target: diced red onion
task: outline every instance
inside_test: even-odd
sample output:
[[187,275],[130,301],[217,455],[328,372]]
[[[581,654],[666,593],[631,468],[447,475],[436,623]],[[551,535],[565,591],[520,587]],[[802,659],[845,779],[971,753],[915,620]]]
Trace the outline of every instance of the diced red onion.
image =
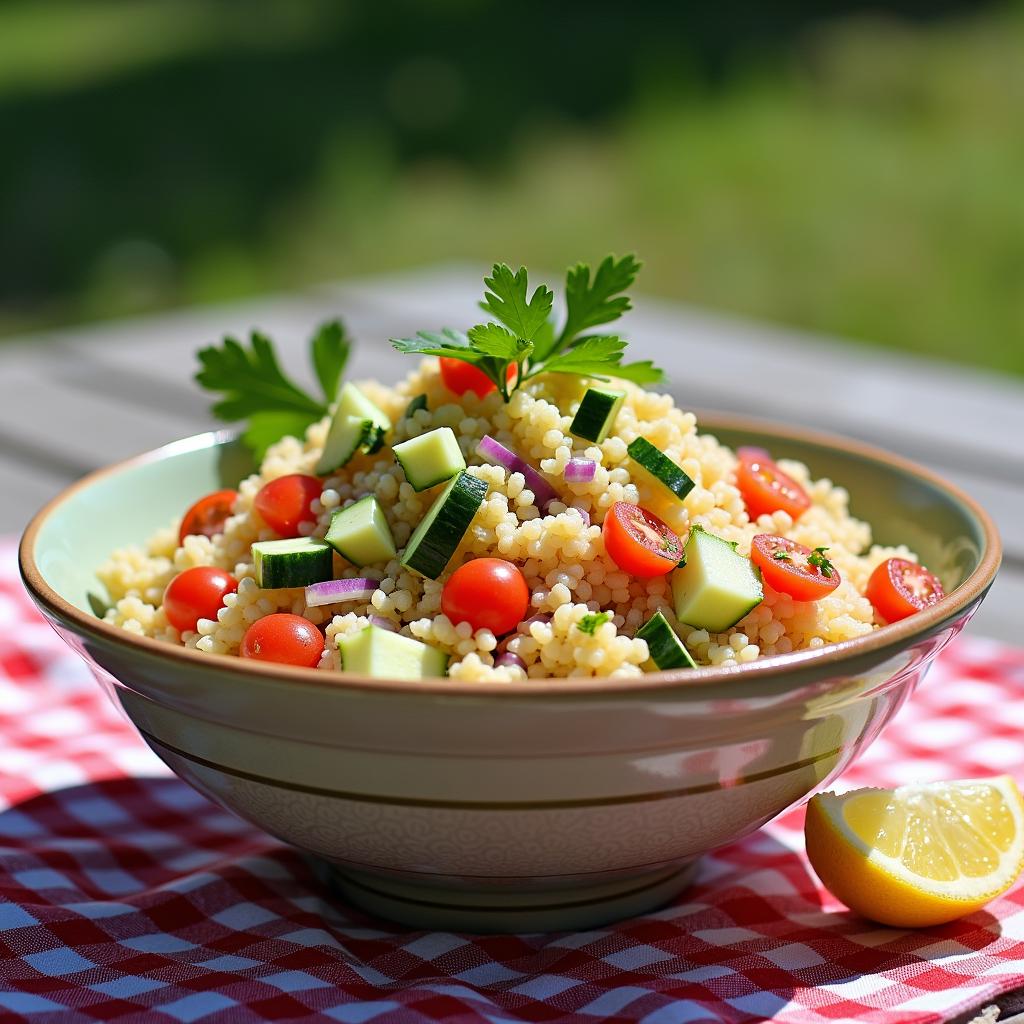
[[398,628],[393,621],[381,616],[376,615],[372,615],[368,618],[371,624],[380,628],[393,632],[397,632]]
[[331,580],[313,584],[305,588],[305,600],[308,607],[315,607],[348,601],[369,600],[378,586],[378,581],[370,578]]
[[514,666],[526,671],[526,667],[525,663],[521,657],[514,653],[506,651],[498,655],[494,662],[496,667]]
[[570,510],[574,510],[579,513],[585,524],[588,528],[591,524],[591,518],[589,513],[587,510],[574,506],[570,506]]
[[549,623],[552,619],[551,613],[538,613],[523,621],[519,626],[525,626],[526,630],[525,634],[518,631],[518,630],[509,634],[500,641],[496,649],[499,654],[504,653],[507,649],[508,645],[512,640],[525,635],[529,635],[529,626],[534,622]]
[[597,464],[594,460],[583,458],[572,458],[566,465],[564,471],[564,477],[567,482],[578,483],[590,482],[595,478]]
[[[524,625],[528,627],[534,623],[550,623],[552,619],[552,613],[538,613],[522,621],[520,625]],[[527,628],[527,632],[529,632],[529,628]]]
[[476,451],[486,461],[499,465],[511,473],[518,472],[524,476],[527,488],[533,492],[537,507],[543,512],[549,503],[560,497],[549,482],[532,466],[518,455],[490,436],[486,434],[478,444]]

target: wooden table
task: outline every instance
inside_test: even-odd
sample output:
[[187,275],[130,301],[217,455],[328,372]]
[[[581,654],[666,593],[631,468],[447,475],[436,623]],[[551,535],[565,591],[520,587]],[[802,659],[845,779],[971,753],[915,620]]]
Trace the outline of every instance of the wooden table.
[[[212,426],[207,398],[192,382],[195,348],[228,332],[243,334],[254,324],[269,332],[281,346],[288,371],[309,381],[305,345],[312,326],[327,316],[341,314],[359,343],[349,375],[393,380],[409,370],[410,361],[387,346],[387,338],[445,325],[463,326],[479,317],[480,267],[446,266],[346,282],[294,295],[55,332],[0,344],[0,533],[18,532],[32,513],[69,482],[99,466]],[[644,297],[624,324],[634,358],[651,357],[668,370],[675,399],[683,406],[727,410],[805,424],[876,443],[935,468],[970,492],[995,516],[1007,550],[1000,575],[972,627],[973,631],[1020,643],[1024,587],[1024,382],[718,315]]]

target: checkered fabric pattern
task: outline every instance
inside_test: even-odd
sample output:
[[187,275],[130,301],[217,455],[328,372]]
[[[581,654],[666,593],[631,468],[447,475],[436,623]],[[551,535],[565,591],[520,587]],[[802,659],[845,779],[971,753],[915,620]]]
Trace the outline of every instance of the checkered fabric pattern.
[[[482,937],[403,931],[327,899],[301,856],[216,807],[168,774],[107,702],[84,666],[33,612],[15,576],[13,545],[0,546],[0,1021],[222,1024],[295,1019],[382,1024],[397,1022],[624,1021],[650,1023],[777,1021],[800,1024],[855,1020],[891,1024],[943,1021],[1024,983],[1024,890],[1016,889],[980,914],[922,933],[880,928],[845,911],[818,886],[801,851],[800,811],[704,861],[696,885],[670,908],[587,933]],[[843,782],[847,786],[1024,771],[1024,652],[964,637],[943,655],[920,693]]]

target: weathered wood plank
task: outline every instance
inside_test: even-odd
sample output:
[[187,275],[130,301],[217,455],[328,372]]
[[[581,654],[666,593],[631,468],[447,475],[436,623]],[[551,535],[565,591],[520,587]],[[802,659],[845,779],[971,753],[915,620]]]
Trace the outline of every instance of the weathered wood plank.
[[211,421],[154,407],[149,394],[126,387],[116,398],[80,388],[74,379],[63,379],[46,366],[5,362],[2,369],[4,392],[0,407],[0,447],[11,457],[28,456],[50,470],[73,476],[181,437],[207,429]]

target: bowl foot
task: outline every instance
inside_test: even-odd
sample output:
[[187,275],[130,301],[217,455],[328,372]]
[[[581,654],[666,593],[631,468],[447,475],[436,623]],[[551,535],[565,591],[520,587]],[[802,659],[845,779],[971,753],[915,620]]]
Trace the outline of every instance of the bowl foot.
[[325,865],[329,875],[329,885],[347,900],[364,911],[415,929],[437,929],[481,933],[519,933],[586,929],[642,914],[664,905],[690,885],[698,862],[694,860],[683,865],[586,886],[572,885],[540,891],[511,891],[506,888],[442,888]]

